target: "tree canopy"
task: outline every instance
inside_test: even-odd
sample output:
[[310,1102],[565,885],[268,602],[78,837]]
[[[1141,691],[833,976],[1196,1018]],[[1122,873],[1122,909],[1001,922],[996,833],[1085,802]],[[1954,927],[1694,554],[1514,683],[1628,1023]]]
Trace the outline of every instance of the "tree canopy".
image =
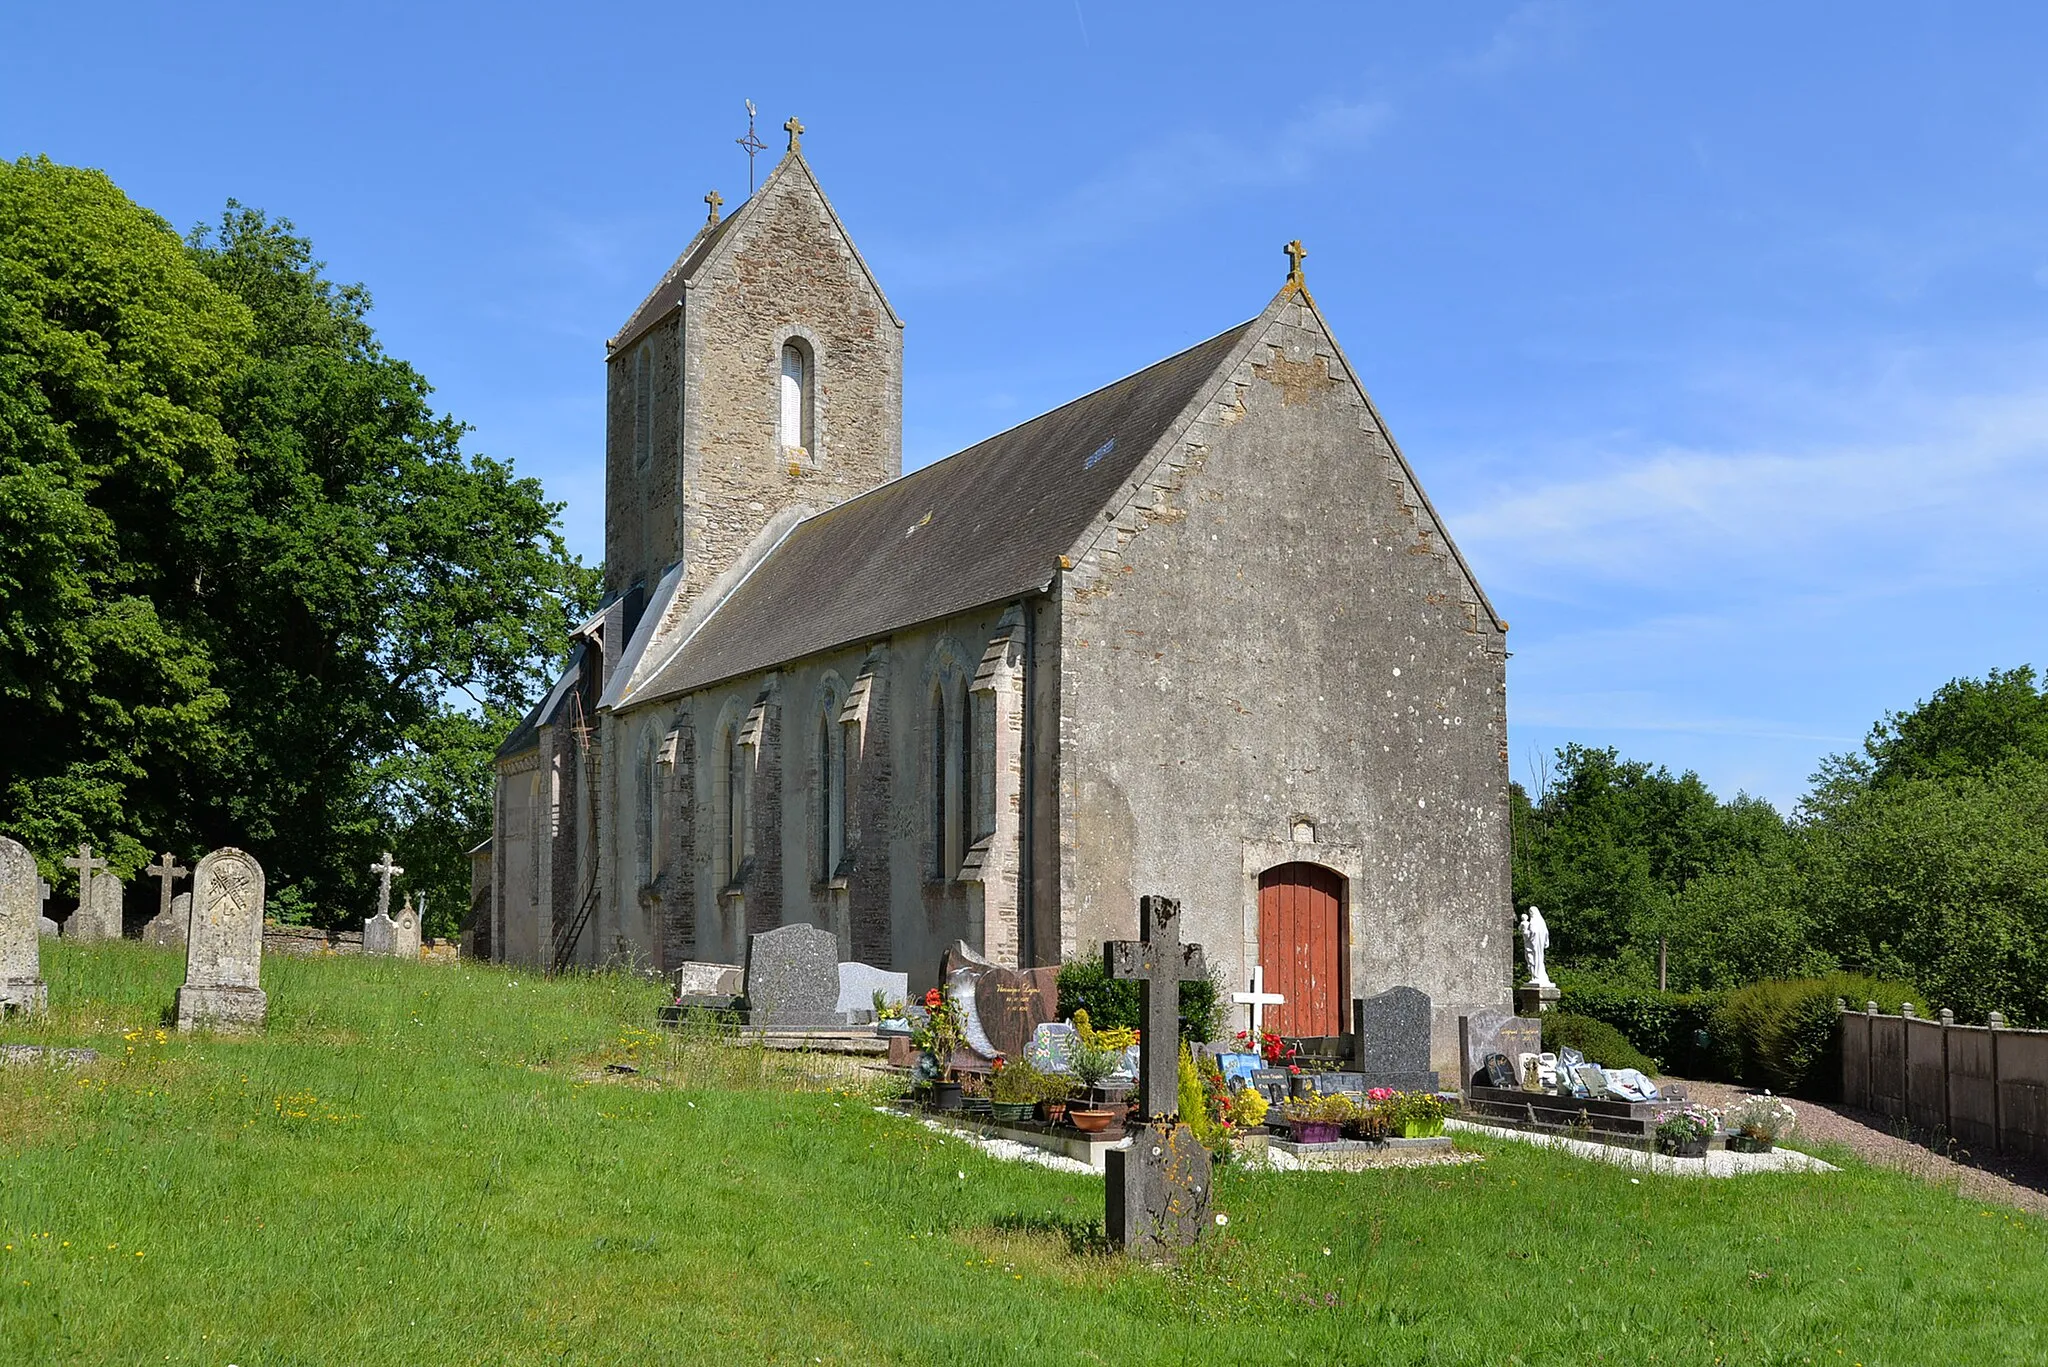
[[378,345],[362,286],[334,284],[290,223],[232,203],[217,221],[182,238],[97,172],[26,159],[0,165],[0,542],[0,724],[11,738],[0,779],[0,827],[28,845],[54,874],[63,848],[88,839],[130,874],[154,852],[240,844],[264,861],[279,914],[349,923],[365,914],[371,858],[388,844],[426,892],[435,933],[448,933],[467,908],[466,848],[487,833],[491,749],[545,684],[572,622],[594,599],[597,576],[565,550],[557,505],[506,463],[462,450],[463,425],[432,410],[425,378]]

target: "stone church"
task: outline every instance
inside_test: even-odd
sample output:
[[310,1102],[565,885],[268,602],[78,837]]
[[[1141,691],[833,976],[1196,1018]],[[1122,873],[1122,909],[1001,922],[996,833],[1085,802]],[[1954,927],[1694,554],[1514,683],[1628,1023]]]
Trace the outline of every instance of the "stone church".
[[1134,934],[1139,893],[1172,894],[1227,983],[1242,990],[1255,964],[1286,1002],[1267,1017],[1291,1035],[1345,1032],[1349,1000],[1405,982],[1435,999],[1435,1055],[1452,1056],[1458,1012],[1508,1003],[1512,957],[1504,623],[1495,614],[1308,292],[1297,245],[1282,289],[1251,319],[912,474],[902,475],[902,323],[820,187],[791,120],[789,149],[759,190],[724,218],[718,206],[607,347],[605,605],[578,630],[566,673],[499,749],[494,838],[479,852],[478,949],[494,959],[548,969],[605,963],[741,962],[749,933],[803,921],[835,932],[844,957],[905,971],[921,990],[956,940],[1005,965],[1054,965]]

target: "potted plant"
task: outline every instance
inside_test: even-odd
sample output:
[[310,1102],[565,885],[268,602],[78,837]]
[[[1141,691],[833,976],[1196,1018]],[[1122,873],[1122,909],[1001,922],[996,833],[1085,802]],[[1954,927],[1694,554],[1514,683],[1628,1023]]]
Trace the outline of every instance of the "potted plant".
[[957,1051],[965,1046],[965,1028],[957,1005],[945,991],[935,987],[927,992],[925,999],[926,1015],[912,1029],[912,1041],[922,1054],[918,1074],[930,1079],[930,1104],[934,1110],[952,1110],[960,1108],[963,1097],[961,1086],[953,1074],[952,1061]]
[[1040,1091],[1037,1101],[1037,1111],[1039,1119],[1047,1123],[1056,1125],[1065,1123],[1074,1080],[1066,1075],[1040,1072]]
[[1726,1146],[1733,1152],[1760,1153],[1769,1152],[1779,1140],[1793,1131],[1796,1115],[1789,1105],[1767,1091],[1745,1098],[1730,1109],[1726,1119],[1730,1132]]
[[1013,1123],[1030,1119],[1045,1088],[1046,1077],[1027,1061],[1011,1063],[999,1057],[989,1084],[989,1094],[994,1119],[1000,1122]]
[[[1096,1055],[1106,1063],[1092,1081],[1084,1082],[1089,1101],[1116,1111],[1131,1090],[1128,1084],[1107,1085],[1106,1079],[1118,1073],[1124,1064],[1128,1051],[1139,1041],[1139,1031],[1131,1027],[1096,1028],[1092,1025],[1086,1009],[1075,1011],[1073,1019],[1076,1035],[1074,1054],[1088,1052]],[[1078,1079],[1081,1070],[1077,1067],[1075,1071]]]
[[881,1035],[911,1035],[912,1029],[902,1002],[892,1001],[882,989],[876,989],[871,997],[877,1033]]
[[1282,1110],[1292,1130],[1295,1142],[1301,1144],[1333,1143],[1340,1138],[1344,1126],[1356,1113],[1356,1108],[1349,1097],[1341,1093],[1323,1097],[1311,1088],[1305,1095],[1291,1098],[1283,1104]]
[[1703,1157],[1715,1127],[1714,1119],[1710,1114],[1698,1108],[1689,1106],[1666,1115],[1653,1132],[1657,1152],[1668,1156],[1692,1158]]
[[1382,1105],[1392,1131],[1397,1129],[1399,1137],[1409,1139],[1437,1137],[1443,1133],[1448,1107],[1440,1096],[1428,1092],[1398,1093]]
[[992,1117],[993,1112],[990,1094],[990,1079],[986,1074],[964,1073],[958,1076],[962,1094],[961,1107],[966,1115],[980,1117]]
[[1086,1012],[1076,1012],[1077,1035],[1068,1057],[1079,1094],[1066,1106],[1066,1121],[1083,1132],[1096,1133],[1106,1130],[1117,1117],[1121,1102],[1111,1103],[1099,1100],[1103,1080],[1112,1074],[1121,1062],[1123,1052],[1102,1047],[1095,1032],[1084,1033],[1079,1029]]

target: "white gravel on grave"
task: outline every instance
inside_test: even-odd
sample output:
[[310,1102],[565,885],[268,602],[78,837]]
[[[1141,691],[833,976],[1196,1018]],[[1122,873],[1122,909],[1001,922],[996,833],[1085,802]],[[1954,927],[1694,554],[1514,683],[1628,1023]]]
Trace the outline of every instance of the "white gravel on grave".
[[[934,1132],[970,1145],[999,1160],[1031,1163],[1059,1171],[1099,1177],[1103,1174],[1084,1162],[1016,1141],[982,1136],[954,1128],[929,1117],[915,1117],[921,1125]],[[875,1106],[877,1113],[902,1117],[904,1112],[890,1107]],[[1127,1140],[1115,1147],[1128,1147]]]
[[1770,1172],[1835,1172],[1838,1168],[1810,1155],[1779,1147],[1760,1155],[1713,1150],[1701,1158],[1678,1158],[1625,1147],[1447,1118],[1446,1129],[1477,1134],[1555,1149],[1576,1156],[1661,1175],[1723,1178]]

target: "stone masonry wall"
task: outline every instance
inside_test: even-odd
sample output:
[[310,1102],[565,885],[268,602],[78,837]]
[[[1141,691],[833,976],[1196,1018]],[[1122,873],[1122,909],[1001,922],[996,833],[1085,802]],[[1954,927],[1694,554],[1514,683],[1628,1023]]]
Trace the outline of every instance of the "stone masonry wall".
[[1433,1055],[1448,1067],[1459,1012],[1508,1003],[1513,946],[1508,871],[1508,772],[1504,725],[1504,639],[1464,575],[1314,313],[1297,303],[1280,306],[1263,338],[1150,482],[1065,577],[1061,714],[1062,912],[1078,953],[1134,930],[1136,897],[1153,891],[1182,898],[1188,938],[1200,941],[1234,986],[1258,959],[1257,880],[1260,870],[1297,859],[1329,865],[1349,879],[1349,997],[1410,983],[1434,999]]

